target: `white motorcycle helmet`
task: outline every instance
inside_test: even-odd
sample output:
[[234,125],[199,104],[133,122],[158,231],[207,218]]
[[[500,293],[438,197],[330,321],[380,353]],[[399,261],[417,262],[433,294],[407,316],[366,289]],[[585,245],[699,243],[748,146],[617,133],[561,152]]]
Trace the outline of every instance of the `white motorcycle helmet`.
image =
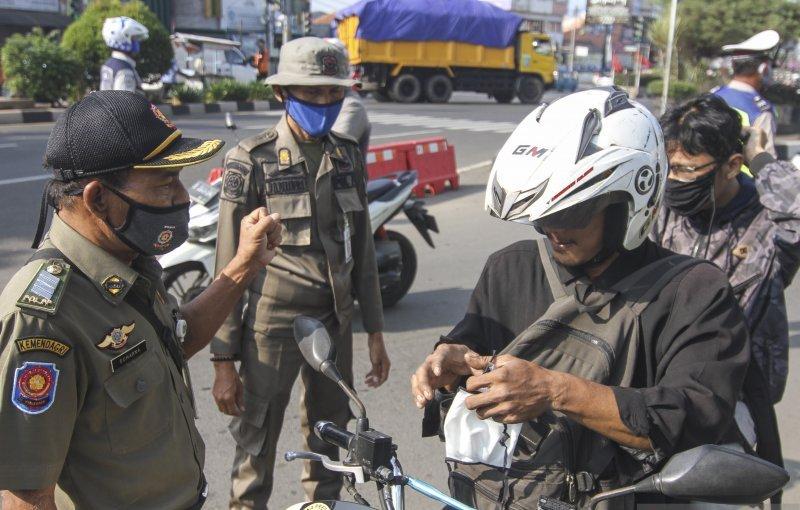
[[148,29],[140,23],[126,16],[106,18],[102,30],[102,35],[106,45],[110,48],[129,53],[138,53],[140,49],[140,41],[146,40],[149,35]]
[[490,214],[504,220],[533,225],[541,234],[543,228],[584,228],[594,215],[613,204],[620,204],[614,217],[606,216],[606,244],[601,252],[607,255],[622,248],[632,250],[641,244],[648,235],[661,200],[668,169],[668,163],[663,136],[657,118],[639,103],[630,100],[625,92],[612,86],[574,93],[558,100],[550,105],[542,104],[522,121],[506,142],[495,160],[486,190],[485,207]]

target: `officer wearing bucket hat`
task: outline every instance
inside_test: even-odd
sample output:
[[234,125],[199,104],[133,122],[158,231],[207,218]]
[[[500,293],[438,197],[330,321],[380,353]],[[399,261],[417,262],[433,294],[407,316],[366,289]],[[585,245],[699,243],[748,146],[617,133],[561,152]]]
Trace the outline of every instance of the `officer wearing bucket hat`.
[[[276,446],[293,384],[299,372],[304,383],[302,426],[308,449],[336,458],[339,450],[320,441],[313,433],[314,422],[325,419],[344,427],[351,417],[347,399],[337,386],[305,364],[292,336],[292,321],[297,314],[311,315],[325,323],[336,344],[339,368],[352,383],[352,315],[357,297],[367,333],[372,369],[365,382],[372,387],[384,383],[390,366],[382,338],[382,304],[365,188],[366,175],[356,141],[332,130],[347,88],[359,82],[350,79],[348,62],[342,50],[320,38],[308,37],[287,42],[281,49],[278,73],[266,80],[286,107],[286,113],[276,126],[241,142],[226,155],[218,233],[216,268],[224,267],[232,258],[239,240],[239,218],[261,205],[283,217],[283,243],[271,265],[250,285],[246,311],[242,313],[244,302],[230,317],[211,346],[216,375],[213,393],[221,412],[235,416],[229,428],[236,442],[230,508],[265,508],[271,492]],[[304,488],[310,500],[337,499],[342,477],[310,462],[303,475]],[[240,374],[236,372],[234,361],[241,360]]]
[[200,508],[205,498],[204,444],[194,424],[195,410],[185,359],[205,347],[256,272],[269,262],[280,239],[279,219],[260,208],[244,219],[239,252],[207,290],[191,302],[180,307],[161,282],[161,268],[153,256],[173,250],[187,238],[188,195],[179,178],[180,168],[210,159],[223,145],[221,141],[186,138],[159,110],[140,95],[124,91],[96,91],[66,110],[53,127],[44,160],[54,174],[43,200],[57,211],[46,239],[0,294],[0,487],[4,509],[103,508],[142,508],[177,509]]

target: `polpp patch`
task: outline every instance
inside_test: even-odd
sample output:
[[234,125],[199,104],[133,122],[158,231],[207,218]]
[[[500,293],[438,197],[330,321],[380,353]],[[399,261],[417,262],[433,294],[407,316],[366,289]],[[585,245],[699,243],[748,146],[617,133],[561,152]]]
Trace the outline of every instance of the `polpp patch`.
[[127,343],[129,335],[135,330],[135,322],[131,322],[130,324],[118,326],[112,329],[96,346],[98,348],[102,350],[108,349],[113,350],[118,350],[125,346]]
[[166,248],[174,237],[173,230],[166,229],[158,234],[154,247],[160,250],[162,250]]
[[54,363],[26,362],[21,366],[17,368],[15,372],[11,398],[13,405],[25,414],[40,414],[48,410],[52,405],[55,399],[59,371]]
[[70,275],[70,266],[60,261],[53,260],[43,263],[21,297],[17,301],[17,306],[46,312],[54,314],[63,295],[65,287]]
[[55,354],[60,357],[64,357],[71,349],[70,345],[55,339],[42,337],[27,337],[15,340],[15,344],[19,353],[23,354],[31,352],[49,352]]
[[127,285],[125,281],[120,276],[116,275],[111,275],[104,279],[101,284],[105,291],[109,293],[110,295],[115,296],[124,290]]
[[321,70],[323,75],[330,76],[336,76],[339,72],[339,65],[338,60],[335,55],[328,54],[321,57]]
[[223,197],[230,199],[237,199],[242,196],[244,189],[244,176],[238,172],[228,169],[223,176]]

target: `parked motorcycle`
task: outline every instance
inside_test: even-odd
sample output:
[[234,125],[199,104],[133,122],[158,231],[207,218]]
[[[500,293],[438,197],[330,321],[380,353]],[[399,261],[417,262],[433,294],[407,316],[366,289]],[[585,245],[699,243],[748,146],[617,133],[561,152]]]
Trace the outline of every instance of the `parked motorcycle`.
[[[412,191],[418,182],[417,171],[405,171],[395,175],[368,181],[367,192],[382,297],[384,307],[391,307],[401,300],[408,292],[415,278],[417,267],[416,251],[411,241],[399,232],[387,229],[386,224],[402,211],[429,246],[434,247],[430,231],[439,233],[435,218],[425,209],[423,201],[411,198]],[[167,289],[183,303],[190,301],[205,289],[213,279],[222,176],[219,169],[213,169],[206,181],[198,181],[189,190],[192,203],[190,210],[189,238],[182,246],[158,258],[164,270],[163,280]],[[229,113],[226,117],[226,126],[235,132],[236,125]]]
[[[287,461],[302,459],[320,462],[329,470],[342,473],[345,488],[357,503],[326,501],[300,503],[292,506],[287,510],[371,510],[372,508],[354,486],[372,481],[376,484],[381,510],[404,510],[404,488],[408,487],[439,503],[446,505],[447,510],[475,510],[469,506],[453,499],[429,484],[405,474],[397,456],[398,449],[391,437],[370,427],[365,407],[353,389],[344,381],[335,364],[335,351],[330,337],[321,321],[299,315],[294,322],[294,336],[305,359],[312,367],[334,381],[348,396],[359,411],[354,433],[324,421],[315,423],[315,433],[321,440],[345,450],[345,461],[337,462],[317,453],[289,451],[284,455]],[[586,507],[592,510],[602,501],[631,494],[661,494],[678,500],[741,505],[758,505],[779,491],[789,481],[789,475],[784,469],[743,452],[721,446],[704,445],[677,454],[667,461],[660,471],[645,478],[633,485],[598,494],[591,499]],[[569,510],[575,508],[568,504],[543,498],[537,507],[542,510]]]

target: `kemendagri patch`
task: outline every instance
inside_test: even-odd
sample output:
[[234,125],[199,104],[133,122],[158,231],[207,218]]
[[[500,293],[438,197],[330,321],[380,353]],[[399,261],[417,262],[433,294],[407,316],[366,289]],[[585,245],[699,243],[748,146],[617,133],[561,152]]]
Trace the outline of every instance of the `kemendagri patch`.
[[31,352],[49,352],[58,355],[59,357],[63,357],[70,351],[71,346],[63,342],[51,338],[39,337],[28,337],[15,340],[16,347],[19,353],[23,354]]
[[54,363],[26,362],[21,366],[17,368],[15,372],[11,398],[12,404],[24,413],[33,415],[43,413],[51,407],[55,399],[59,372]]

